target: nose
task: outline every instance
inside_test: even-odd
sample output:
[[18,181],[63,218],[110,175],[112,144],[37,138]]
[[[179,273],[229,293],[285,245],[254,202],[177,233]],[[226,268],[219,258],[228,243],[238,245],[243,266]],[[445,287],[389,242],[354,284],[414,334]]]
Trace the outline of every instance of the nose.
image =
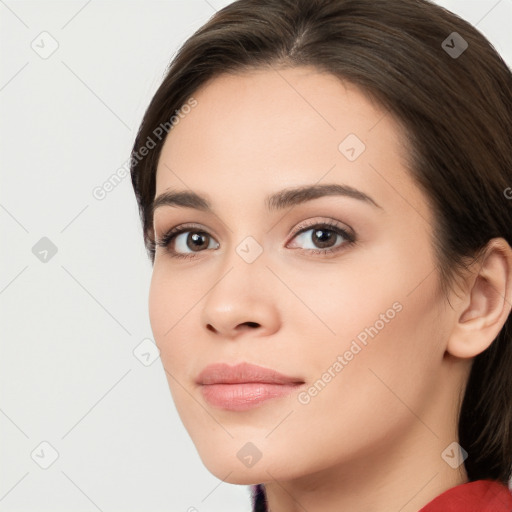
[[276,292],[275,276],[270,271],[263,262],[248,264],[244,262],[237,262],[217,281],[207,294],[202,304],[202,323],[207,330],[219,337],[225,339],[235,339],[247,332],[251,331],[260,336],[270,335],[278,329],[279,322],[278,299]]
[[[240,331],[247,330],[251,330],[255,328],[257,328],[261,326],[259,323],[251,321],[247,321],[239,324],[235,326],[234,331],[238,332]],[[215,333],[220,333],[219,329],[214,327],[210,322],[206,326],[207,329]]]

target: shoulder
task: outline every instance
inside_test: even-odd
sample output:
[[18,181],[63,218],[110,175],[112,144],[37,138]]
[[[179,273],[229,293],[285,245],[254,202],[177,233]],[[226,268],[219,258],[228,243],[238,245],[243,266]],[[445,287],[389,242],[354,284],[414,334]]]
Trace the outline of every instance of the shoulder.
[[447,490],[421,509],[420,512],[512,512],[512,493],[508,487],[501,482],[490,480],[478,480],[471,482],[459,485]]

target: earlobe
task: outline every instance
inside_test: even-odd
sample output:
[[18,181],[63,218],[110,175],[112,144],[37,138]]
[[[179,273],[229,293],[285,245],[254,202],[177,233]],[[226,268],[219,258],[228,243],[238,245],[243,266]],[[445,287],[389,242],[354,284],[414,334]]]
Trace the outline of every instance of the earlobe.
[[512,249],[504,238],[493,238],[487,245],[473,271],[467,276],[465,300],[461,304],[461,309],[448,342],[447,350],[451,355],[461,358],[471,358],[476,356],[487,349],[496,338],[506,322],[512,308]]

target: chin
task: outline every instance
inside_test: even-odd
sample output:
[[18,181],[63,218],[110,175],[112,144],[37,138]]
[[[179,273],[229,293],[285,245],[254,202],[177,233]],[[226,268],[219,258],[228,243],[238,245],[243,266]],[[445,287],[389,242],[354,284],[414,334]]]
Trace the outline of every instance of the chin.
[[[217,460],[216,462],[208,461],[203,463],[209,472],[219,479],[227,483],[237,485],[256,485],[270,478],[269,474],[264,470],[268,469],[261,464],[261,461],[252,468],[245,468],[241,463],[237,464],[230,461],[223,464]],[[272,470],[269,470],[271,474],[273,474]]]
[[281,480],[291,479],[301,475],[301,467],[296,465],[291,467],[289,461],[294,456],[284,457],[288,460],[282,460],[282,454],[277,457],[273,457],[269,452],[267,455],[261,454],[261,458],[253,457],[252,461],[249,454],[255,449],[248,445],[244,445],[241,449],[237,448],[232,456],[230,448],[227,443],[222,452],[216,451],[209,451],[207,454],[199,452],[199,454],[204,466],[217,478],[231,484],[242,485],[252,485],[259,484],[270,481],[274,479]]

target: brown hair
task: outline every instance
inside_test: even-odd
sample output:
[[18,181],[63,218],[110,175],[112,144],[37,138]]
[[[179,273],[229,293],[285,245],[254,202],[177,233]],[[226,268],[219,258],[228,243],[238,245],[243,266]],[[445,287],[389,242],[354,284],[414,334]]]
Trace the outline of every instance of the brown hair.
[[[427,0],[238,0],[219,11],[186,41],[172,61],[165,78],[146,111],[132,150],[131,177],[142,221],[144,241],[152,262],[155,254],[152,203],[154,198],[157,164],[164,140],[158,127],[169,127],[169,120],[201,85],[222,73],[236,73],[255,68],[309,65],[354,84],[388,110],[405,129],[409,147],[410,172],[425,194],[435,215],[434,240],[439,274],[445,293],[469,261],[477,256],[491,238],[502,237],[512,246],[512,201],[505,198],[505,190],[512,185],[512,73],[488,40],[473,26],[449,11]],[[506,482],[510,479],[512,461],[512,331],[511,316],[489,348],[474,358],[459,416],[459,442],[469,455],[464,464],[470,481],[486,478]],[[453,51],[464,49],[463,40],[469,45],[459,56]]]

